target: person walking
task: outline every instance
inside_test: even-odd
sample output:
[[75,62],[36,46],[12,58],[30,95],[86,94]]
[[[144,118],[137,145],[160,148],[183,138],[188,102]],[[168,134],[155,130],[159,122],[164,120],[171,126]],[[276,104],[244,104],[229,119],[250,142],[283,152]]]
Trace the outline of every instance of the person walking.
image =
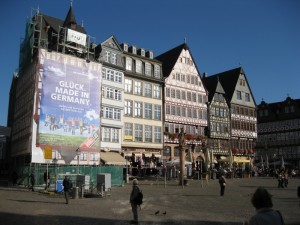
[[220,190],[220,196],[224,196],[226,184],[226,179],[223,173],[219,178]]
[[251,202],[253,206],[254,206],[256,210],[256,214],[250,218],[250,220],[244,222],[244,225],[259,225],[263,224],[263,225],[267,224],[278,225],[284,225],[284,221],[280,211],[272,209],[273,205],[272,201],[271,196],[267,190],[262,187],[258,187],[251,199]]
[[131,224],[138,224],[138,205],[136,201],[136,199],[140,190],[138,186],[138,181],[137,179],[133,179],[133,185],[132,190],[130,196],[130,202],[132,210],[133,216],[133,221],[132,219]]
[[72,183],[71,180],[69,180],[68,176],[65,176],[64,181],[63,179],[64,194],[66,202],[67,205],[69,202],[69,192],[72,187]]
[[48,174],[46,170],[44,173],[45,190],[47,190],[50,186],[50,175],[49,171]]
[[32,191],[34,191],[35,181],[35,176],[33,172],[30,174],[30,178],[31,186]]

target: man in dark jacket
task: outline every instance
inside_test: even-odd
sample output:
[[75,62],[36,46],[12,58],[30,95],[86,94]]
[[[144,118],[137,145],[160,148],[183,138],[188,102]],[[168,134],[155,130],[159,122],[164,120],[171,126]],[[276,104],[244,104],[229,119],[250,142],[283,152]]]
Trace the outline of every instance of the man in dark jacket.
[[225,189],[226,185],[226,179],[224,175],[225,174],[222,174],[219,179],[220,189],[220,196],[224,196]]
[[139,180],[135,179],[133,181],[133,186],[130,197],[130,201],[132,209],[133,215],[134,220],[130,223],[134,224],[138,224],[138,205],[135,200],[136,200],[137,197],[139,192],[140,192],[140,190],[138,186],[138,181]]
[[69,202],[69,191],[72,187],[72,183],[71,182],[68,178],[66,175],[63,181],[64,192],[66,203],[67,205]]

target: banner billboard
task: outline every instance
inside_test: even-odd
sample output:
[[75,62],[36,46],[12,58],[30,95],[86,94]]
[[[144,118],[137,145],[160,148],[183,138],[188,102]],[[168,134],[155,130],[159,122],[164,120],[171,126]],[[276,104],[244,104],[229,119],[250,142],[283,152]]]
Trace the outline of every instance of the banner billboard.
[[[100,90],[101,82],[101,64],[92,62],[88,63],[83,59],[55,52],[49,52],[41,50],[40,55],[41,96],[40,103],[40,112],[38,124],[36,144],[41,147],[45,146],[49,146],[60,152],[62,156],[67,155],[64,151],[69,150],[75,150],[83,145],[91,136],[95,136],[98,132],[100,125],[100,116],[101,94]],[[92,146],[85,146],[86,148],[99,149],[99,144],[94,142]]]

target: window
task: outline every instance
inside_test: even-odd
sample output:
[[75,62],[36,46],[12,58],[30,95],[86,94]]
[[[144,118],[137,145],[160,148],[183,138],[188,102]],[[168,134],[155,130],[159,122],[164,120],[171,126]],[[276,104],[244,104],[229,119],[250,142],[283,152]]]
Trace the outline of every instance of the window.
[[191,118],[192,118],[192,109],[190,108],[187,109],[188,113],[188,117]]
[[156,65],[154,67],[154,77],[156,78],[160,78],[160,66]]
[[125,100],[125,113],[124,111],[125,115],[130,116],[132,116],[132,101]]
[[250,102],[250,94],[249,93],[245,93],[245,100],[246,102]]
[[198,118],[201,119],[203,118],[203,115],[202,110],[199,110],[198,113]]
[[146,103],[145,104],[145,118],[150,119],[152,119],[152,104]]
[[152,97],[152,84],[150,83],[145,83],[145,96],[148,97]]
[[141,56],[145,57],[145,50],[143,49],[141,49]]
[[105,118],[112,119],[113,119],[113,108],[109,107],[105,107]]
[[113,94],[114,90],[111,88],[106,88],[106,98],[114,99],[112,98],[114,97]]
[[240,86],[245,86],[246,83],[244,79],[240,79]]
[[184,91],[182,91],[181,96],[182,100],[186,100],[186,92]]
[[136,72],[138,73],[142,73],[142,62],[140,60],[136,60]]
[[166,97],[170,97],[170,88],[166,88]]
[[166,105],[166,114],[168,114],[169,116],[170,112],[170,105]]
[[135,124],[135,141],[141,142],[143,141],[143,137],[142,135],[143,131],[142,126],[141,124]]
[[114,81],[118,83],[122,83],[122,81],[123,73],[117,71],[115,72]]
[[142,117],[142,102],[135,102],[135,110],[134,108],[135,112],[134,116],[137,117]]
[[176,98],[179,99],[180,99],[180,90],[176,90]]
[[151,76],[151,64],[146,62],[145,65],[145,75],[150,76]]
[[111,141],[115,143],[119,143],[119,129],[111,128],[112,138],[112,140]]
[[193,102],[197,102],[197,98],[196,95],[197,97],[196,93],[192,93],[192,98]]
[[160,99],[161,98],[160,87],[161,86],[154,85],[154,91],[153,95],[155,95],[153,97],[157,99]]
[[181,109],[182,117],[186,117],[186,108],[182,107],[184,108]]
[[194,84],[195,82],[194,83],[195,77],[193,76],[191,76],[191,84]]
[[154,127],[154,140],[155,138],[154,142],[157,143],[161,143],[162,142],[161,137],[161,127]]
[[187,75],[187,83],[190,83],[190,75]]
[[195,109],[193,109],[193,118],[197,119],[197,110]]
[[113,81],[118,83],[122,83],[122,81],[123,73],[118,71],[113,70],[105,68],[103,68],[102,71],[102,77],[104,80],[108,80]]
[[202,103],[202,95],[200,94],[198,94],[198,103]]
[[154,105],[154,119],[157,120],[161,120],[161,106],[159,105]]
[[138,81],[135,81],[135,88],[134,86],[135,90],[136,91],[134,91],[136,95],[142,95],[142,82]]
[[109,142],[110,140],[110,129],[108,128],[103,128],[103,136],[102,141]]
[[116,54],[115,53],[111,53],[111,63],[115,65],[116,65]]
[[152,142],[152,126],[145,125],[145,142]]
[[107,51],[105,53],[105,62],[110,62],[110,53],[111,52]]
[[132,53],[135,54],[136,54],[136,47],[134,46],[132,46]]
[[120,121],[121,119],[121,110],[119,109],[114,109],[114,119]]
[[236,94],[237,92],[237,98],[238,100],[242,100],[242,98],[241,91],[237,91]]
[[191,92],[187,92],[187,100],[190,101],[191,101]]
[[171,108],[171,115],[175,115],[175,106],[172,105]]
[[126,70],[127,70],[131,71],[132,69],[132,59],[127,57],[126,60]]
[[93,161],[97,161],[98,160],[96,156],[96,154],[92,153],[90,153],[90,160]]
[[178,106],[176,108],[176,116],[181,116],[181,108],[182,107]]
[[128,93],[132,93],[132,80],[125,79],[125,92]]
[[125,136],[132,136],[133,134],[133,129],[132,131],[133,125],[130,123],[125,123]]
[[175,98],[175,89],[171,89],[171,97],[174,98]]
[[180,81],[180,73],[176,73],[176,80]]
[[114,99],[117,100],[121,100],[121,91],[119,90],[114,90],[114,95],[115,93]]
[[153,59],[153,52],[151,50],[149,54],[151,59]]
[[184,82],[185,82],[185,75],[183,74],[181,74],[181,81]]

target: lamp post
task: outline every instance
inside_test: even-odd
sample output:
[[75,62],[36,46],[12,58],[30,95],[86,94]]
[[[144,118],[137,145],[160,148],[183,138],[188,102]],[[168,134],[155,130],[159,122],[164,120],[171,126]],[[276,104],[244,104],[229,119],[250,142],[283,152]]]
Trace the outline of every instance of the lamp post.
[[128,162],[126,158],[128,150],[126,147],[125,153],[126,167],[126,171],[125,182],[128,183],[129,183],[129,179],[127,178],[129,178],[128,173]]
[[78,147],[76,151],[77,159],[77,175],[79,175],[79,163],[81,152],[81,151]]

